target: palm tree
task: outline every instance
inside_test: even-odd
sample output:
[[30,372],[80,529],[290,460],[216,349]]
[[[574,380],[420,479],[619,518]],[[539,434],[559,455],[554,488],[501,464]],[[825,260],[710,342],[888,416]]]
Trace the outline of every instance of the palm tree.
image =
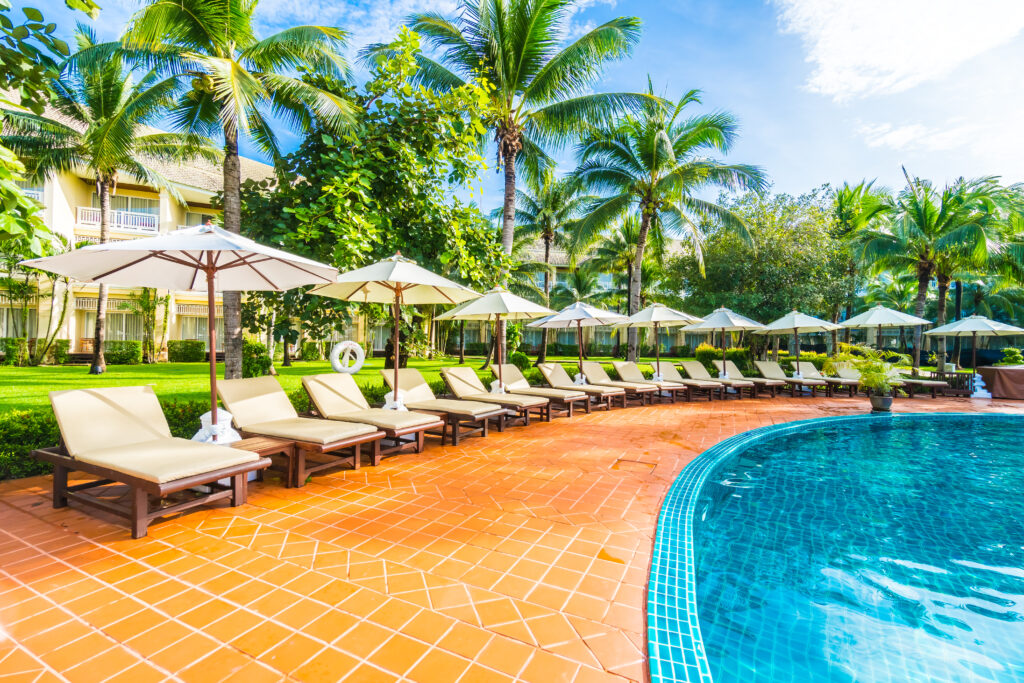
[[599,277],[599,272],[590,262],[584,262],[571,269],[566,275],[565,279],[554,286],[551,297],[552,307],[556,309],[560,309],[578,301],[594,304],[598,303],[606,291],[600,286]]
[[[538,182],[530,182],[532,193],[516,190],[516,229],[515,244],[529,245],[538,240],[543,244],[543,303],[550,307],[552,284],[551,254],[553,248],[567,249],[569,244],[569,233],[587,205],[594,201],[595,197],[582,194],[580,185],[571,178],[557,179],[551,169],[546,168]],[[548,329],[543,329],[541,349],[536,363],[545,362],[548,339]]]
[[[886,272],[881,274],[876,278],[867,284],[865,300],[868,305],[881,305],[902,312],[909,313],[914,307],[916,296],[917,282],[913,273],[905,273],[894,274]],[[906,350],[905,327],[900,327],[900,344],[901,350]]]
[[[709,157],[713,153],[727,153],[736,139],[738,126],[734,117],[725,111],[683,118],[687,105],[700,102],[699,91],[687,92],[673,108],[660,101],[648,101],[639,115],[626,115],[613,123],[591,129],[583,139],[579,149],[580,164],[575,173],[588,188],[606,196],[592,207],[590,214],[580,222],[577,238],[584,245],[609,225],[630,213],[639,213],[640,221],[629,287],[629,315],[635,313],[639,307],[644,256],[652,229],[686,241],[701,260],[702,230],[697,226],[701,219],[712,219],[750,239],[744,220],[725,207],[697,196],[700,192],[713,187],[762,191],[766,186],[765,176],[759,168],[743,164],[726,164]],[[629,360],[637,360],[636,328],[629,330]],[[654,96],[649,83],[648,93]]]
[[[354,107],[348,99],[312,84],[312,79],[292,76],[297,71],[334,78],[344,77],[350,71],[343,57],[346,33],[338,28],[306,25],[287,28],[260,40],[255,33],[252,19],[258,0],[152,0],[132,17],[119,47],[142,63],[150,64],[176,76],[189,87],[170,112],[170,119],[176,127],[212,137],[223,136],[223,226],[230,231],[240,233],[240,160],[238,148],[240,136],[247,135],[262,151],[277,160],[281,154],[270,116],[283,117],[293,133],[308,131],[318,124],[330,130],[342,128],[353,120]],[[240,297],[236,291],[223,294],[225,337],[225,377],[241,377],[241,340]],[[111,47],[89,54],[91,60],[104,60]]]
[[[1000,215],[1000,209],[1009,203],[1008,193],[991,177],[970,180],[958,179],[939,192],[927,181],[917,178],[911,179],[904,168],[907,186],[895,199],[891,221],[865,229],[856,237],[859,260],[876,273],[883,270],[913,272],[918,282],[914,314],[919,317],[924,314],[928,289],[931,280],[936,277],[938,293],[937,326],[945,324],[946,296],[952,275],[967,263],[979,265],[987,261],[1005,226],[1005,221]],[[914,332],[913,364],[916,369],[920,363],[921,328],[917,326]],[[941,356],[945,351],[945,338],[939,339]]]
[[[109,237],[110,197],[115,194],[120,172],[149,186],[165,190],[177,201],[185,203],[174,185],[152,166],[153,161],[179,162],[199,156],[218,162],[220,155],[203,136],[192,134],[156,132],[150,127],[166,110],[178,88],[175,77],[163,78],[155,71],[145,72],[137,81],[119,53],[111,53],[106,60],[77,63],[74,55],[51,82],[53,115],[39,115],[16,110],[5,110],[8,131],[2,141],[27,160],[32,176],[40,181],[53,173],[74,172],[81,167],[88,168],[94,178],[100,211],[100,243],[106,243]],[[100,284],[97,303],[93,357],[89,373],[98,374],[105,371],[104,345],[107,286]],[[95,35],[90,28],[79,26],[75,34],[80,51],[96,47]]]
[[[835,193],[832,210],[834,223],[837,236],[847,244],[852,244],[855,235],[876,221],[884,219],[892,207],[888,191],[883,188],[874,189],[874,181],[862,181],[854,186],[844,183]],[[846,319],[852,317],[858,283],[859,267],[852,255],[846,261],[846,272],[849,288],[847,293],[846,310]],[[851,328],[846,328],[844,334],[846,343],[850,343]]]
[[[624,299],[628,301],[629,284],[632,280],[632,270],[641,227],[641,217],[637,214],[633,213],[618,221],[613,229],[600,235],[596,243],[588,249],[591,262],[601,272],[612,273],[619,277],[624,276],[624,288],[626,292]],[[666,254],[667,240],[659,222],[649,232],[643,267],[646,272],[655,264],[662,265]]]

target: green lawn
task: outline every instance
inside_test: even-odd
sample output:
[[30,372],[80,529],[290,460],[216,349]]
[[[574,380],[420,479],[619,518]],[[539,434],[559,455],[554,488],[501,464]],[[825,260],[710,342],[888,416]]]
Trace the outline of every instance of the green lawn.
[[[161,399],[202,399],[208,396],[208,365],[204,363],[160,363],[152,365],[123,366],[111,365],[102,376],[87,375],[87,366],[0,367],[0,413],[15,409],[48,405],[48,391],[88,387],[153,384],[155,392]],[[302,375],[332,372],[329,361],[297,362],[289,368],[277,367],[278,379],[288,392],[301,388]],[[379,371],[384,366],[382,357],[367,360],[364,368],[354,377],[362,385],[381,385],[382,381]],[[454,364],[454,359],[446,358],[438,361],[410,360],[410,366],[421,369],[428,381],[440,380],[439,370],[442,366]],[[482,358],[467,358],[467,364],[478,368],[482,363]],[[549,359],[572,363],[576,362],[576,358],[561,357]],[[592,358],[609,364],[612,358]],[[221,364],[218,375],[224,372]]]

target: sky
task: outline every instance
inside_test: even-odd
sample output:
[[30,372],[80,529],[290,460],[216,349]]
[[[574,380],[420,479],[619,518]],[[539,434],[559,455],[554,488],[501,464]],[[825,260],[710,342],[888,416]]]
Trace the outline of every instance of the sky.
[[[633,15],[643,20],[643,37],[631,56],[609,65],[594,91],[642,91],[649,75],[658,93],[673,100],[692,88],[703,91],[700,111],[728,110],[741,122],[740,138],[726,160],[759,165],[769,174],[774,191],[798,194],[823,184],[873,180],[892,189],[903,186],[902,165],[909,173],[942,184],[960,177],[1000,176],[1005,183],[1024,182],[1024,90],[1017,81],[1024,68],[1024,3],[1014,0],[703,0],[580,0],[570,22],[568,39],[616,16]],[[349,30],[352,54],[364,44],[389,40],[410,12],[430,10],[451,15],[457,0],[259,0],[256,28],[261,35],[298,23],[331,24]],[[103,9],[95,26],[101,38],[115,38],[138,3],[133,0],[99,0]],[[57,22],[67,34],[82,15],[67,10],[56,0],[42,2],[48,20]],[[500,203],[502,180],[491,168],[484,177],[484,209]],[[558,155],[564,171],[573,167],[570,153]]]

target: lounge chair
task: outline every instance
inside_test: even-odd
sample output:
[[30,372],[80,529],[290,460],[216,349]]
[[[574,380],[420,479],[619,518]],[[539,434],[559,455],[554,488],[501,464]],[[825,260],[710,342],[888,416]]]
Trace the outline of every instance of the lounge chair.
[[833,395],[837,389],[846,388],[850,397],[853,397],[859,391],[859,379],[853,379],[841,377],[828,377],[821,374],[813,363],[806,361],[801,361],[794,363],[804,379],[819,379],[828,383],[832,390]]
[[[443,420],[445,426],[442,432],[442,446],[450,433],[452,445],[458,445],[461,437],[476,434],[487,437],[490,419],[496,420],[499,432],[504,429],[506,410],[500,406],[485,402],[453,399],[438,399],[419,371],[413,368],[399,369],[399,382],[404,405],[410,409],[435,414]],[[391,368],[380,371],[388,385],[394,391],[394,372]]]
[[435,415],[410,411],[401,411],[371,408],[351,375],[340,373],[329,373],[302,377],[302,382],[319,415],[328,419],[372,425],[385,433],[385,440],[392,442],[385,448],[382,441],[381,455],[395,453],[410,447],[417,453],[423,450],[425,432],[436,433],[439,437],[444,428],[444,422]]
[[551,420],[550,403],[548,399],[537,396],[518,395],[509,393],[495,394],[489,392],[474,370],[467,366],[441,368],[441,376],[456,398],[463,400],[470,400],[499,405],[514,414],[523,424],[529,426],[531,412],[535,414],[546,422]]
[[795,397],[797,389],[810,388],[813,397],[818,389],[824,389],[826,396],[831,396],[831,387],[828,383],[821,379],[801,378],[794,378],[787,376],[779,364],[773,361],[753,361],[756,367],[763,377],[770,379],[774,379],[786,382],[789,386],[791,391],[791,396]]
[[[847,366],[840,366],[836,368],[836,373],[838,377],[849,380],[856,380],[860,385],[861,377],[860,372],[855,368]],[[895,397],[897,390],[906,389],[912,398],[913,393],[913,389],[904,384],[902,380],[891,377],[889,383],[892,388],[891,394]],[[865,388],[864,390],[866,395],[871,395],[871,391]]]
[[[32,456],[53,465],[53,507],[64,508],[70,499],[129,520],[133,539],[146,536],[149,523],[154,519],[225,499],[233,506],[246,503],[248,473],[269,467],[271,461],[249,451],[173,437],[157,398],[149,385],[50,392],[49,397],[61,433],[61,445],[33,451]],[[100,493],[115,482],[130,487],[130,504],[126,505],[85,493],[90,490]],[[73,471],[83,472],[99,479],[68,486],[68,474]],[[184,500],[165,504],[165,500],[182,491],[188,491]],[[191,488],[205,485],[211,492],[200,495]],[[219,484],[222,479],[230,479],[230,487]],[[155,499],[156,507],[150,507],[150,497]]]
[[302,487],[311,473],[338,466],[350,458],[354,470],[360,468],[362,444],[369,444],[371,448],[371,461],[378,462],[380,458],[380,440],[386,435],[373,425],[314,418],[300,417],[283,389],[274,377],[265,376],[251,378],[222,380],[217,383],[217,391],[225,407],[232,414],[235,427],[244,437],[264,436],[294,441],[295,445],[293,456],[288,458],[286,486]]
[[932,398],[937,398],[937,393],[941,391],[945,395],[950,388],[949,383],[939,380],[929,380],[911,376],[907,374],[904,370],[896,368],[892,375],[904,384],[910,394],[910,398],[914,398],[914,390],[917,389],[930,392]]
[[560,363],[539,363],[537,366],[545,380],[553,388],[574,391],[580,391],[586,394],[597,406],[610,410],[615,399],[620,399],[622,407],[626,407],[626,393],[624,389],[607,386],[598,386],[586,383],[576,385]]
[[[531,386],[518,367],[512,364],[501,364],[501,376],[508,392],[515,394],[544,397],[550,401],[552,411],[557,411],[565,413],[567,417],[572,417],[576,404],[580,403],[588,414],[590,410],[590,403],[588,395],[581,391]],[[496,364],[491,365],[492,374],[497,378],[499,373]]]
[[639,384],[645,384],[655,386],[659,389],[659,394],[663,399],[667,396],[673,403],[680,395],[687,401],[692,400],[692,387],[682,383],[669,380],[656,381],[646,379],[636,363],[627,361],[613,361],[613,366],[620,377],[624,381]]
[[607,386],[624,389],[628,399],[638,400],[641,404],[651,403],[655,394],[658,392],[658,388],[649,384],[642,384],[631,382],[611,380],[601,363],[586,360],[582,365],[582,371],[588,383],[600,386]]
[[664,380],[680,383],[691,387],[691,399],[696,392],[702,392],[707,396],[709,401],[715,398],[725,399],[725,386],[717,382],[691,379],[682,376],[673,363],[661,363],[661,373]]
[[735,390],[737,398],[742,399],[744,390],[746,390],[751,398],[756,396],[756,388],[755,383],[747,379],[729,378],[713,378],[702,363],[698,361],[682,361],[680,364],[689,377],[696,380],[709,381],[718,383],[724,386]]
[[754,383],[757,390],[755,394],[760,394],[762,390],[768,391],[772,398],[776,397],[778,390],[786,386],[786,382],[779,380],[769,379],[761,377],[748,377],[743,374],[732,360],[726,360],[724,361],[714,361],[714,365],[720,371],[724,368],[727,372],[729,378],[746,380]]

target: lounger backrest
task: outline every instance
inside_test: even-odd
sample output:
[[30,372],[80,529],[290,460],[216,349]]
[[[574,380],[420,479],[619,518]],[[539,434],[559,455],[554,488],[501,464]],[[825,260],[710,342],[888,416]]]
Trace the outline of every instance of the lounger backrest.
[[560,363],[542,363],[537,366],[547,382],[554,387],[563,386],[572,386],[574,382]]
[[836,370],[838,377],[845,379],[855,380],[860,381],[860,373],[857,369],[850,367],[837,367]]
[[732,360],[720,361],[724,363],[728,373],[729,378],[734,379],[745,379],[743,374]]
[[[517,390],[530,389],[531,386],[519,368],[512,364],[501,364],[501,376],[504,383],[510,390]],[[498,369],[498,365],[491,365],[492,374],[497,378],[499,376]]]
[[328,417],[369,409],[371,407],[360,390],[352,375],[344,373],[327,373],[302,377],[302,383],[321,416]]
[[[403,394],[404,402],[436,400],[435,396],[429,385],[418,370],[413,368],[399,369],[399,389]],[[390,388],[394,389],[393,382],[394,369],[381,369],[381,373]]]
[[642,372],[634,362],[624,361],[613,361],[613,366],[623,381],[632,382],[642,382],[646,381]]
[[448,367],[440,369],[443,377],[455,396],[460,398],[487,393],[487,390],[473,369],[469,367],[464,366],[460,367]]
[[684,379],[675,366],[675,365],[669,362],[661,362],[661,373],[664,380],[680,382],[685,380]]
[[151,386],[127,386],[49,392],[49,396],[68,455],[73,457],[78,454],[172,437],[166,419],[155,394]]
[[612,381],[600,363],[589,361],[585,361],[582,365],[583,373],[589,383],[598,384]]
[[822,376],[813,363],[806,361],[800,361],[795,363],[799,371],[804,378],[822,379]]
[[227,411],[232,414],[235,425],[241,430],[250,425],[298,417],[297,413],[285,391],[274,377],[270,376],[217,381],[217,391]]
[[773,361],[753,361],[756,367],[764,378],[782,380],[787,379],[787,376],[778,363]]
[[681,364],[684,370],[692,379],[707,380],[713,379],[702,362],[697,361],[682,361]]

